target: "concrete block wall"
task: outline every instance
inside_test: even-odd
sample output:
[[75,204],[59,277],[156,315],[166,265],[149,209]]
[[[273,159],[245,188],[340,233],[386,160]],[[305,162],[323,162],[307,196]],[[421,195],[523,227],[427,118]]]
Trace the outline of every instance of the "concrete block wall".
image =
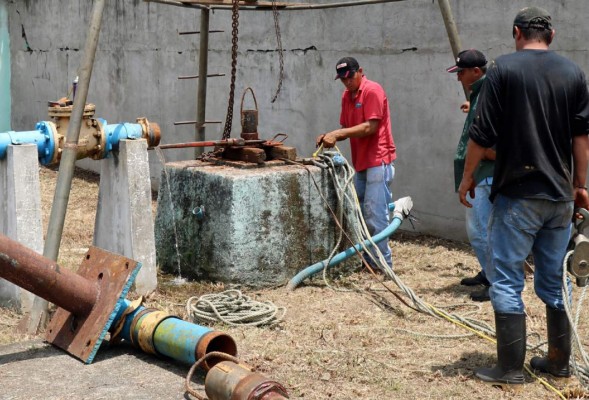
[[[453,155],[465,119],[459,108],[464,96],[461,85],[444,70],[454,62],[438,4],[430,0],[407,0],[392,3],[322,10],[280,11],[285,74],[282,90],[275,103],[270,102],[278,84],[279,63],[272,11],[244,11],[240,13],[236,99],[249,85],[255,91],[259,107],[259,131],[262,138],[268,138],[278,132],[288,133],[287,144],[296,147],[299,155],[308,156],[313,152],[315,135],[338,127],[341,84],[333,79],[335,61],[345,54],[358,57],[368,77],[381,83],[388,93],[394,135],[398,150],[393,194],[395,199],[409,195],[413,198],[418,231],[456,239],[465,239],[464,210],[453,191]],[[109,2],[106,8],[88,100],[97,105],[97,114],[114,121],[132,120],[141,115],[161,124],[164,143],[194,141],[194,128],[188,125],[175,126],[172,122],[195,119],[197,81],[177,80],[178,75],[198,75],[198,36],[179,36],[178,31],[199,30],[200,11],[134,0]],[[46,102],[66,95],[79,65],[92,3],[84,0],[15,0],[7,3],[11,56],[11,75],[12,125],[13,130],[28,130],[46,116]],[[552,13],[557,34],[552,47],[589,70],[589,56],[586,40],[589,35],[589,26],[583,22],[589,11],[587,0],[515,0],[511,1],[453,0],[451,4],[464,48],[479,48],[490,58],[513,51],[511,25],[517,10],[530,5],[542,6]],[[207,120],[224,120],[227,107],[231,56],[231,14],[228,10],[211,12],[210,29],[222,29],[226,32],[210,35],[209,73],[226,73],[224,77],[210,79],[207,88]],[[193,149],[166,151],[167,161],[192,159]],[[152,183],[157,187],[162,166],[153,153],[150,157]],[[207,139],[220,139],[223,126],[211,125],[206,128]],[[239,134],[239,107],[234,106],[233,137]],[[82,166],[91,168],[91,162],[82,162]]]

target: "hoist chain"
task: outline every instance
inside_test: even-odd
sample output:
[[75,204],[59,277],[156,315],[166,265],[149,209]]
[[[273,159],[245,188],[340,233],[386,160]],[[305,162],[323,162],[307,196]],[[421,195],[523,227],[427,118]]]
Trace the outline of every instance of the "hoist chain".
[[236,69],[237,61],[238,41],[239,9],[238,0],[232,0],[232,50],[231,75],[229,99],[224,130],[222,138],[224,140],[230,138],[233,118],[234,96],[235,87]]
[[281,36],[279,24],[279,19],[278,21],[279,15],[278,10],[276,4],[276,0],[272,0],[272,8],[273,12],[275,29],[279,54],[279,62],[280,66],[279,77],[279,81],[277,89],[271,101],[271,104],[275,102],[280,92],[282,85],[284,74],[284,68],[283,49],[281,40]]

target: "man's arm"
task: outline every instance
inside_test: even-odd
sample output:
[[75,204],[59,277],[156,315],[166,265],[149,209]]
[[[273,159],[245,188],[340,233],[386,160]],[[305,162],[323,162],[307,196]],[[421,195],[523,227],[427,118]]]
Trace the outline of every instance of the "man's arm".
[[358,138],[369,136],[377,132],[380,120],[376,119],[372,119],[348,128],[341,128],[318,136],[316,140],[317,147],[323,142],[324,147],[329,148],[334,147],[336,142],[348,139],[353,137]]
[[474,172],[480,161],[484,159],[485,153],[488,149],[479,145],[471,139],[468,140],[463,177],[458,190],[460,202],[467,207],[471,209],[472,205],[466,199],[467,192],[469,192],[472,199],[475,197],[474,188],[476,187],[476,183],[474,180]]
[[496,151],[492,148],[485,148],[484,157],[483,159],[485,160],[489,160],[494,161],[496,158]]
[[589,195],[586,188],[586,175],[589,162],[589,137],[586,133],[578,136],[573,136],[573,156],[574,174],[573,179],[574,191],[575,207],[589,209]]

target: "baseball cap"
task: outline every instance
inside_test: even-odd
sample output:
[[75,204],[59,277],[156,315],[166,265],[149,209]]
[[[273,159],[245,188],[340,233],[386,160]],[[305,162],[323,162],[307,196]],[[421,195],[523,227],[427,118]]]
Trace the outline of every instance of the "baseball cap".
[[524,29],[551,30],[552,26],[551,17],[547,11],[541,8],[537,7],[526,7],[518,12],[514,20],[513,25]]
[[483,53],[475,49],[468,49],[460,52],[456,58],[456,64],[446,69],[447,72],[452,73],[458,72],[463,69],[468,68],[481,67],[486,66],[487,62],[486,58]]
[[342,78],[347,78],[353,75],[353,73],[357,72],[360,68],[358,63],[356,59],[352,57],[344,57],[337,62],[336,67],[336,71],[337,75],[335,77],[336,80]]

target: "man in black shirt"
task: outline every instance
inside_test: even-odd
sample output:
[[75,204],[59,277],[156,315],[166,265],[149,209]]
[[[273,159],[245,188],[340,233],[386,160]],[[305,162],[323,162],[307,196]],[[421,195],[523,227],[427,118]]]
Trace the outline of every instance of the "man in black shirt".
[[486,148],[496,145],[496,161],[490,200],[494,203],[488,230],[490,268],[486,275],[491,284],[490,295],[495,314],[498,363],[495,367],[477,369],[476,376],[484,381],[499,385],[524,384],[523,367],[526,348],[526,332],[524,308],[521,295],[524,285],[524,272],[521,266],[529,253],[533,253],[535,264],[534,288],[536,293],[546,305],[549,349],[548,357],[532,357],[532,367],[559,377],[569,377],[570,330],[561,292],[563,268],[562,264],[569,238],[574,206],[588,208],[589,200],[586,184],[587,156],[589,149],[589,97],[585,75],[576,64],[548,50],[554,35],[551,16],[544,9],[529,7],[520,11],[515,17],[513,28],[516,52],[499,57],[489,68],[480,96],[477,114],[470,131],[464,175],[459,190],[460,202],[470,208],[465,194],[474,192],[473,173]]

